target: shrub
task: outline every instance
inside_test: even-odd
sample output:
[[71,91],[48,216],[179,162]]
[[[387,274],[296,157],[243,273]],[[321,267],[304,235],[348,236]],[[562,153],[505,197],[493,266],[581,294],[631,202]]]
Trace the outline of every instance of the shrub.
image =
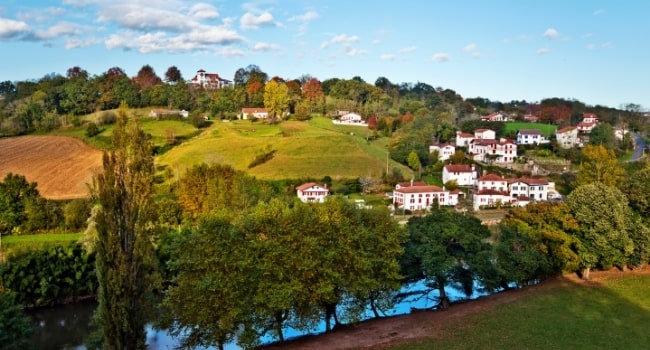
[[86,137],[92,138],[93,137],[97,135],[101,132],[99,128],[96,123],[90,122],[87,127],[86,130]]
[[108,125],[113,124],[117,121],[117,117],[115,113],[111,111],[105,111],[101,113],[97,119],[97,124],[100,125]]

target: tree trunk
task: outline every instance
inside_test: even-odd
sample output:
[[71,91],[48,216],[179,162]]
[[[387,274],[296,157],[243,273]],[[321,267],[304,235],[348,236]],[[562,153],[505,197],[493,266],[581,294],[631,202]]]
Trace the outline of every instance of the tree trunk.
[[283,329],[282,331],[284,318],[282,311],[277,311],[275,315],[276,325],[276,331],[278,338],[279,342],[284,342]]
[[450,302],[445,290],[444,285],[443,285],[439,288],[440,296],[440,303],[439,305],[441,309],[445,309],[449,308],[450,304]]
[[375,299],[372,297],[369,298],[369,303],[372,311],[375,318],[379,318],[380,316],[376,307],[375,303]]
[[589,267],[582,269],[582,279],[587,280],[591,279],[590,278],[590,269]]

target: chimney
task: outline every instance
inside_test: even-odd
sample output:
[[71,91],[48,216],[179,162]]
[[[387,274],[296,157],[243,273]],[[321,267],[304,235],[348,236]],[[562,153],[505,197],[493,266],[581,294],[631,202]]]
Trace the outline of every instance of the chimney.
[[410,186],[413,187],[413,183],[414,181],[413,176],[410,182]]

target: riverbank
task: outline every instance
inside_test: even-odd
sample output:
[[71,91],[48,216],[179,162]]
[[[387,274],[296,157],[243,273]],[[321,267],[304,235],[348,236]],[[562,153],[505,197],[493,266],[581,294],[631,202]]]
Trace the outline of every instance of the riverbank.
[[[355,325],[338,329],[330,333],[313,336],[307,336],[296,339],[290,340],[282,344],[272,344],[259,348],[266,350],[289,350],[308,349],[312,350],[377,349],[383,349],[395,347],[405,344],[415,344],[432,339],[441,339],[453,332],[456,327],[462,327],[468,335],[472,325],[467,322],[478,315],[485,315],[502,308],[506,305],[551,293],[556,290],[569,290],[574,287],[597,288],[614,282],[618,279],[637,275],[650,276],[650,268],[646,266],[639,269],[624,272],[616,270],[592,272],[592,278],[588,281],[581,280],[574,274],[568,274],[547,280],[539,284],[519,289],[511,290],[453,305],[447,310],[418,311],[409,314],[369,320]],[[620,300],[611,300],[610,309],[616,309],[616,303]],[[426,349],[427,345],[422,345],[421,349]],[[557,327],[561,327],[563,323],[558,323]],[[586,348],[591,347],[585,343]],[[624,299],[619,302],[625,303]]]

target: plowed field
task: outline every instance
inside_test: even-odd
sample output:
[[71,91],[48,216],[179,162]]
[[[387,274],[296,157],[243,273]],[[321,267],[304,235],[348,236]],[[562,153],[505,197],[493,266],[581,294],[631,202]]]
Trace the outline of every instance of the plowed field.
[[0,180],[10,173],[23,175],[30,182],[36,182],[39,193],[44,197],[50,199],[68,199],[88,196],[88,186],[92,181],[92,176],[101,169],[102,161],[102,152],[91,147],[79,140],[71,137],[51,136],[25,136],[0,139]]

